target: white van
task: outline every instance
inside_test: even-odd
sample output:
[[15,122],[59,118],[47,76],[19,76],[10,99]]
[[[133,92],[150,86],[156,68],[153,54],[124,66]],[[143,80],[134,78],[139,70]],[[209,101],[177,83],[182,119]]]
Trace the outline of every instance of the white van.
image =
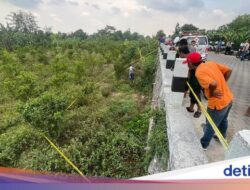
[[182,39],[187,39],[188,45],[190,45],[192,41],[195,41],[196,43],[196,51],[200,53],[202,57],[202,60],[205,61],[207,60],[208,53],[209,47],[208,40],[207,36],[203,35],[199,35],[195,36],[193,35],[189,35],[191,36],[183,36],[179,39],[181,40]]

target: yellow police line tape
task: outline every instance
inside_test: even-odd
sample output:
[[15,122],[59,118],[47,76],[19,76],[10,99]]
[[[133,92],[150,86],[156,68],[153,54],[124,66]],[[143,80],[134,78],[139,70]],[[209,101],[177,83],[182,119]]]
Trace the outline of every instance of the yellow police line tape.
[[203,105],[200,100],[199,100],[197,96],[188,82],[187,83],[187,84],[191,92],[194,96],[200,107],[202,111],[202,112],[205,116],[212,127],[215,133],[226,150],[228,150],[229,146],[226,140],[221,133],[211,117],[208,113]]
[[[142,56],[141,51],[138,47],[138,50],[140,58],[135,61],[129,64],[133,64],[138,63],[142,60],[144,60],[144,57],[146,57],[158,51],[158,49],[154,50],[155,51],[152,51],[144,56]],[[115,73],[115,71],[113,72],[108,75],[103,79],[102,80],[95,83],[93,84],[97,84],[102,82],[109,77]],[[67,110],[69,110],[74,104],[77,100],[79,98],[75,98],[66,109]]]
[[86,181],[90,182],[83,174],[70,160],[70,159],[66,157],[64,153],[51,141],[45,136],[44,137],[55,150],[64,158],[66,162],[76,170]]

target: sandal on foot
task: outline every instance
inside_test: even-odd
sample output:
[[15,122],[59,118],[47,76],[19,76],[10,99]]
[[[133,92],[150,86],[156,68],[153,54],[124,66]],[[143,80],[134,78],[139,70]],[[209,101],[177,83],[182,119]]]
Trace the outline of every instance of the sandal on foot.
[[215,136],[214,134],[213,138],[218,141],[219,141],[219,139],[216,134]]
[[190,112],[194,112],[194,110],[190,110],[192,109],[190,107],[186,107],[187,111]]
[[199,118],[201,114],[201,112],[196,111],[194,114],[195,119],[196,118]]

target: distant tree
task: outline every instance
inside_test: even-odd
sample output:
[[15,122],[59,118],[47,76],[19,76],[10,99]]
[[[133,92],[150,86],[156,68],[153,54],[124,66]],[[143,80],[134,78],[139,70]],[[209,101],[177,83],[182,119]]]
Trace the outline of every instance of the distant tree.
[[83,40],[87,38],[88,37],[87,33],[86,33],[81,29],[79,29],[69,35],[70,37],[77,38],[81,40]]
[[206,29],[200,29],[198,30],[201,35],[205,35],[206,33]]
[[8,50],[8,51],[12,51],[13,49],[13,42],[14,44],[13,38],[14,32],[11,27],[7,24],[6,28],[4,25],[0,24],[0,46]]
[[121,30],[117,30],[119,31],[114,32],[114,36],[115,40],[123,40],[123,34]]
[[104,29],[106,32],[107,33],[113,33],[117,30],[116,29],[114,26],[106,25]]
[[166,35],[163,30],[159,30],[158,32],[157,30],[156,37],[158,40],[159,38],[164,36],[165,38]]
[[175,37],[179,36],[180,31],[181,31],[180,25],[178,22],[175,27],[175,30],[173,36],[172,34],[172,39],[177,38]]
[[45,33],[52,33],[52,27],[45,26],[43,30]]
[[97,36],[106,36],[112,34],[116,31],[115,27],[107,25],[106,25],[104,29],[99,30],[98,29]]
[[143,36],[136,32],[133,32],[131,38],[132,40],[136,40],[144,38],[143,37]]
[[130,40],[131,38],[131,32],[129,28],[128,30],[127,30],[123,33],[124,39]]
[[52,32],[40,30],[38,30],[35,34],[34,36],[36,45],[43,45],[41,46],[46,47],[50,45],[52,41],[51,36],[52,36]]
[[235,31],[250,31],[250,14],[244,14],[246,15],[241,15],[237,17],[229,24],[227,26],[231,29]]
[[180,28],[182,32],[188,32],[199,31],[197,30],[200,29],[195,26],[191,24],[185,24]]
[[65,39],[67,38],[67,34],[63,32],[58,32],[57,35],[58,38]]
[[34,15],[30,13],[22,12],[24,11],[21,11],[17,12],[11,12],[6,18],[8,24],[15,32],[19,32],[30,33],[37,31],[39,27],[38,26]]
[[241,15],[235,18],[231,23],[224,25],[220,26],[216,32],[217,32],[218,36],[220,36],[220,39],[227,40],[225,41],[230,41],[234,42],[234,48],[238,49],[237,48],[241,45],[239,44],[246,41],[245,40],[250,38],[250,14],[244,14],[246,15]]

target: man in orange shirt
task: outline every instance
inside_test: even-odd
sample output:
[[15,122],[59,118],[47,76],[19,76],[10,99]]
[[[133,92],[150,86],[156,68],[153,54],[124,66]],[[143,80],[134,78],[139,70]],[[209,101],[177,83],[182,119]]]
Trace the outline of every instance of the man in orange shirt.
[[[231,75],[232,71],[230,68],[225,65],[220,64],[214,61],[208,61],[202,64],[201,54],[195,52],[188,55],[186,63],[188,63],[189,69],[195,70],[195,74],[201,86],[204,88],[206,97],[208,98],[208,106],[207,111],[213,120],[223,136],[225,137],[228,126],[228,115],[232,106],[233,95],[227,83],[227,82]],[[203,148],[205,151],[208,146],[211,140],[214,135],[214,131],[208,121],[206,121],[206,125],[204,129],[204,134],[200,141]]]

